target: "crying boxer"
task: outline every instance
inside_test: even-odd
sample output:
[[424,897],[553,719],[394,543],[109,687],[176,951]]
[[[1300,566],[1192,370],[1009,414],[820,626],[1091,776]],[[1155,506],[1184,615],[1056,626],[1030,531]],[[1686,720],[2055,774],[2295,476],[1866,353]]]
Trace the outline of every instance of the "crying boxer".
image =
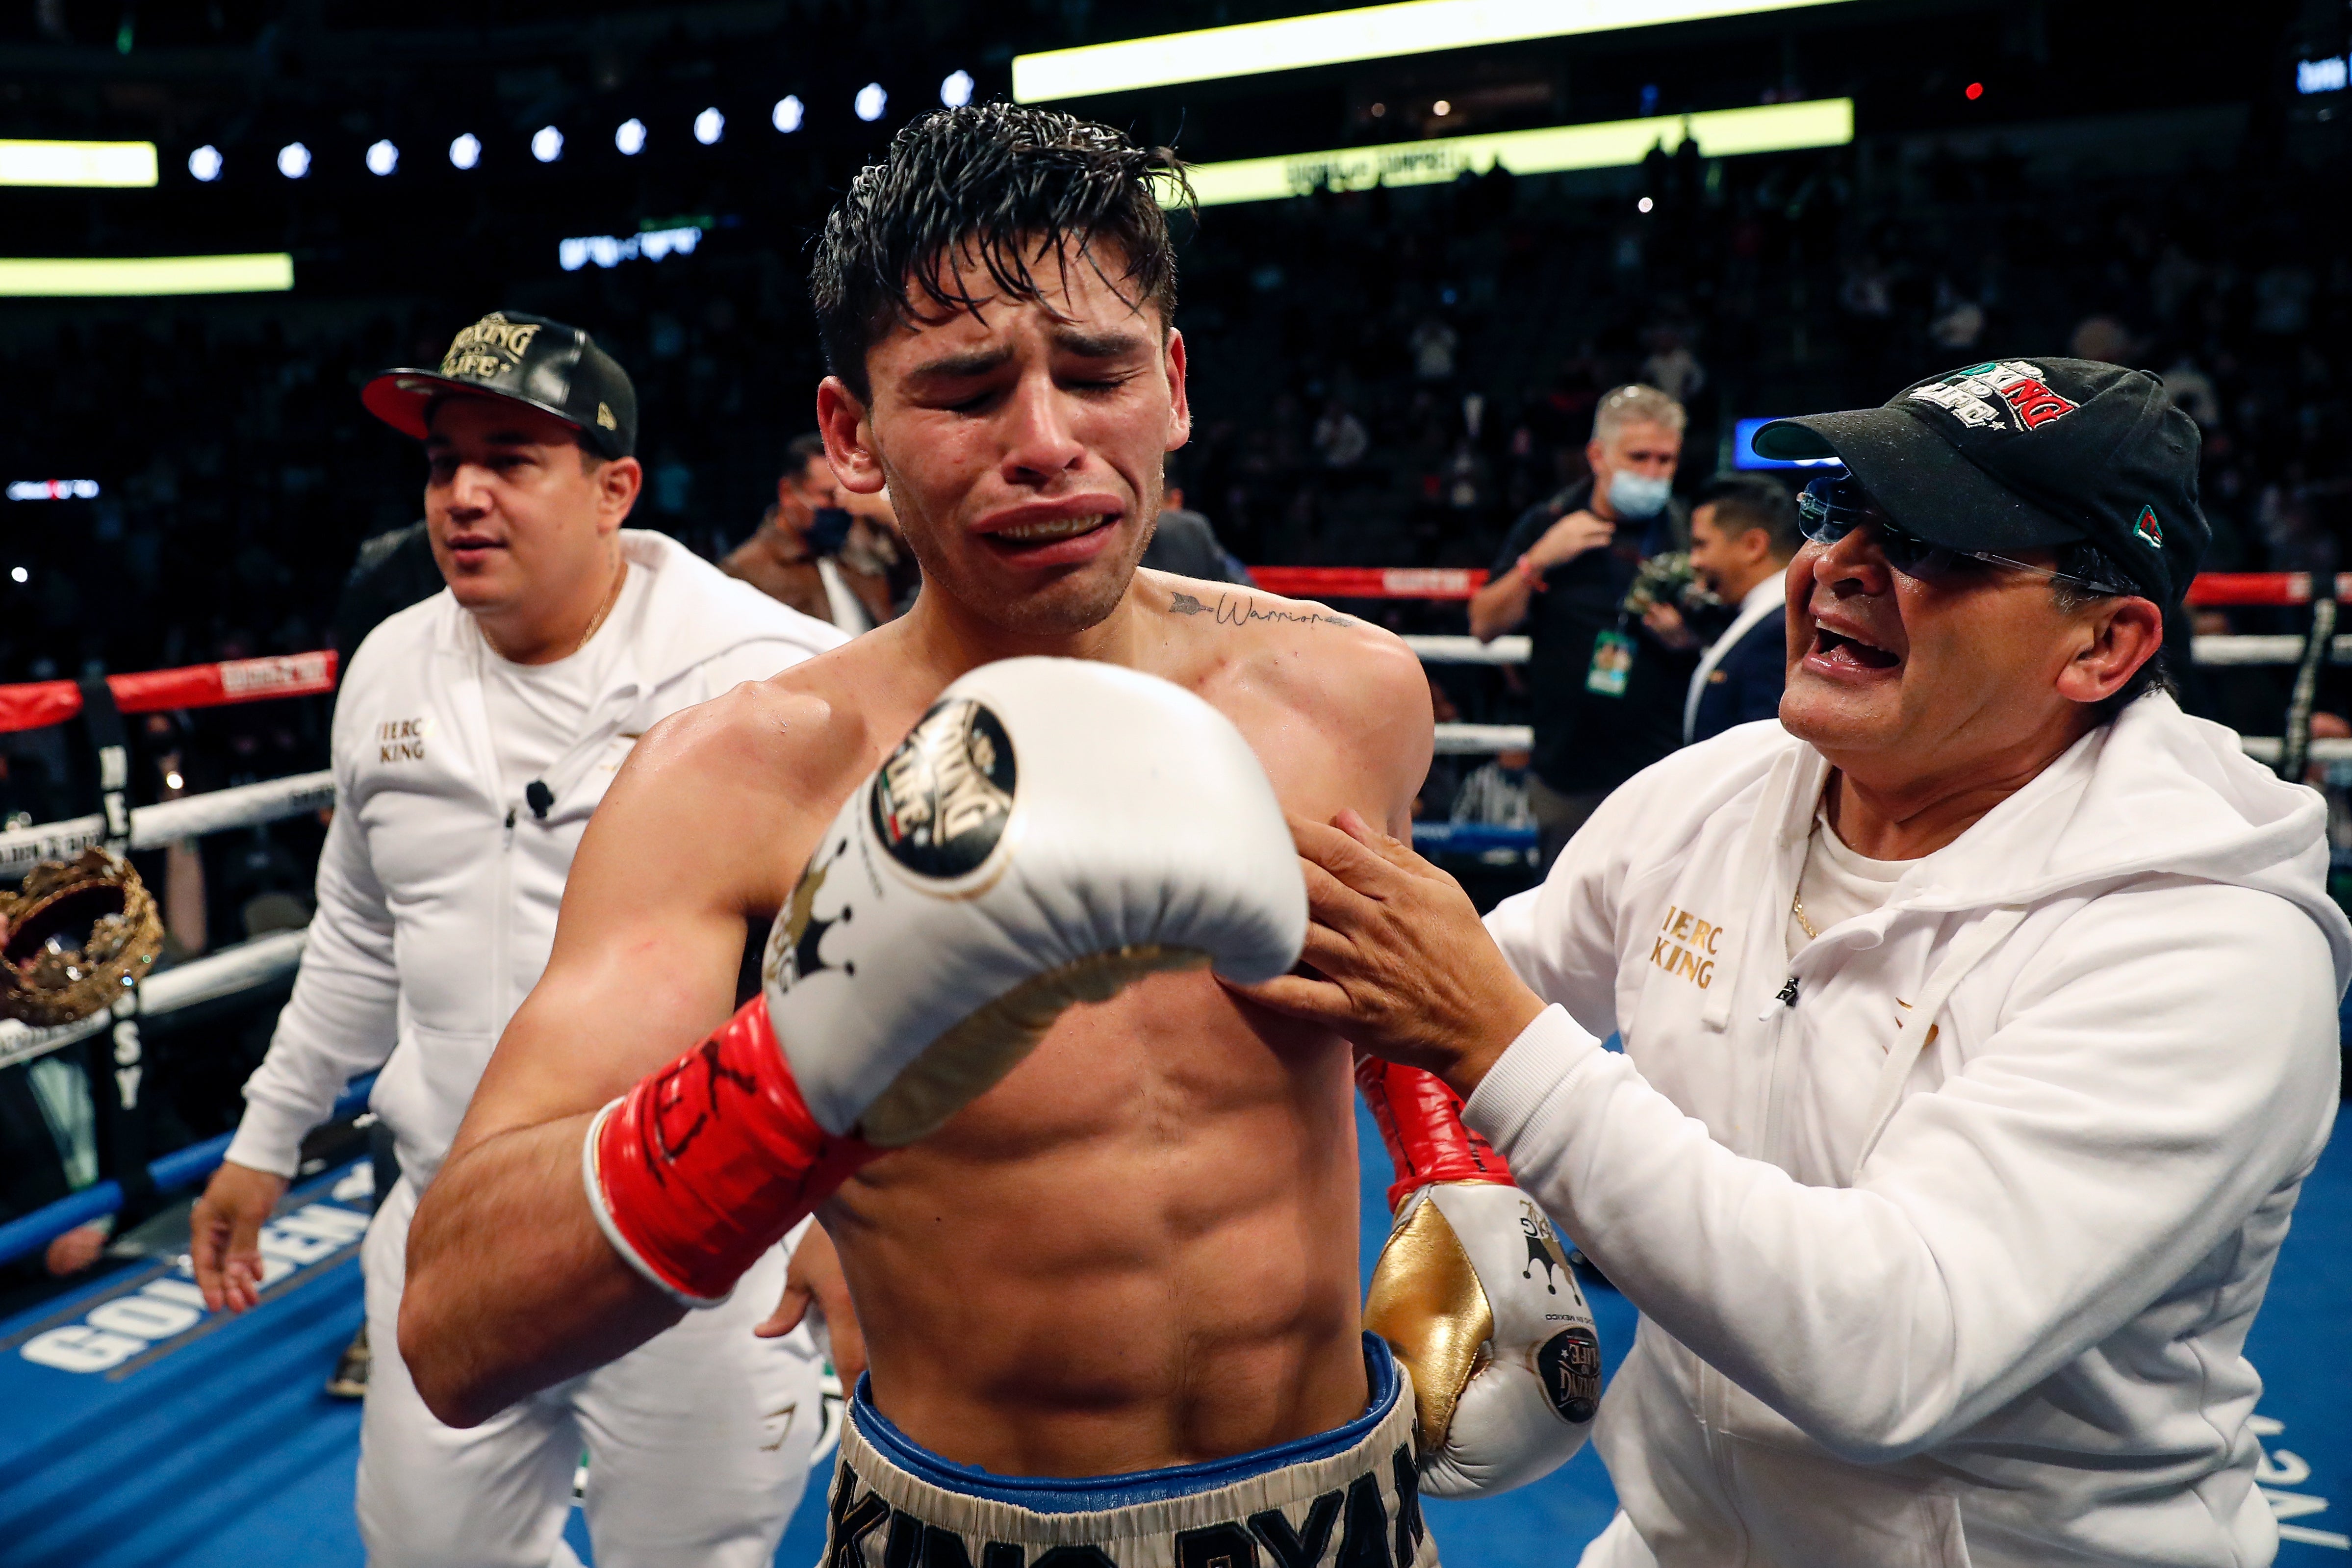
[[[417,1214],[400,1342],[433,1408],[463,1424],[618,1352],[728,1293],[742,1268],[813,1207],[837,1252],[871,1361],[842,1443],[830,1563],[1039,1563],[1145,1564],[1200,1559],[1434,1563],[1415,1499],[1423,1473],[1459,1491],[1523,1480],[1574,1451],[1598,1392],[1589,1320],[1568,1271],[1527,1268],[1528,1238],[1551,1234],[1433,1080],[1367,1073],[1400,1163],[1400,1227],[1375,1292],[1378,1336],[1357,1301],[1357,1165],[1348,1045],[1245,1004],[1219,983],[1262,980],[1295,963],[1310,900],[1282,821],[1356,812],[1402,835],[1433,746],[1426,679],[1399,639],[1314,605],[1136,570],[1161,496],[1161,463],[1191,428],[1163,195],[1182,194],[1173,158],[1066,115],[1000,104],[927,115],[858,177],[824,227],[813,287],[831,374],[817,397],[829,462],[848,491],[889,494],[926,584],[905,618],[647,733],[610,793],[576,863],[551,967],[502,1039],[451,1157]],[[782,912],[761,999],[726,1021],[746,922]]]

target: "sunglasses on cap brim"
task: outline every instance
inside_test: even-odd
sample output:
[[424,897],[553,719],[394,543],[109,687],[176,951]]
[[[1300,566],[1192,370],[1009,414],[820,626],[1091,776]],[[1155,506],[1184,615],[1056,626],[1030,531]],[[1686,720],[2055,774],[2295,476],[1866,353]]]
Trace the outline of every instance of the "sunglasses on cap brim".
[[1799,525],[1806,539],[1823,547],[1832,546],[1864,525],[1872,528],[1885,563],[1898,574],[1924,583],[1945,580],[1971,568],[1968,563],[1982,563],[2072,584],[2101,595],[2137,595],[2139,589],[2036,565],[1990,552],[1960,550],[1928,541],[1898,527],[1850,474],[1818,477],[1806,485],[1798,499]]

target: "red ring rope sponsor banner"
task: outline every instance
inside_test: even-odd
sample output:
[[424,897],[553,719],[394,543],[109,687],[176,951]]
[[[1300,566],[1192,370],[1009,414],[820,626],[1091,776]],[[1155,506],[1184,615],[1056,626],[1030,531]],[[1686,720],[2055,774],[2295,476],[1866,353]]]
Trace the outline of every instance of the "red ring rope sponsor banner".
[[[1489,574],[1483,569],[1434,567],[1254,566],[1248,569],[1257,586],[1287,596],[1323,598],[1402,598],[1433,600],[1465,600],[1486,584]],[[2314,582],[2309,573],[2219,573],[2199,574],[2189,588],[2186,601],[2192,606],[2239,605],[2295,605],[2311,602]],[[2339,599],[2352,599],[2352,573],[2338,574],[2335,592]]]
[[[2192,606],[2221,605],[2294,605],[2310,603],[2313,597],[2314,579],[2309,573],[2200,574],[2192,583],[2186,600]],[[2336,579],[2335,596],[2341,600],[2352,596],[2352,574],[2339,574]]]
[[1487,573],[1480,568],[1255,566],[1247,568],[1256,585],[1286,596],[1345,598],[1404,598],[1465,601],[1486,582]]
[[[107,682],[121,712],[140,712],[209,707],[269,699],[332,692],[338,670],[338,657],[331,649],[108,676]],[[73,680],[53,680],[0,686],[0,733],[63,723],[81,712],[81,691]]]

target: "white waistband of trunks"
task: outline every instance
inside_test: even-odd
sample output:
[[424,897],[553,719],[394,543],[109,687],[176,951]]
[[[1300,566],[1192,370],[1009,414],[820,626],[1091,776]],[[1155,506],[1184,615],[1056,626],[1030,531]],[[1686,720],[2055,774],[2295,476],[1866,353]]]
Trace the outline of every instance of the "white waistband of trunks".
[[[941,1488],[895,1463],[868,1440],[854,1418],[844,1425],[831,1500],[826,1564],[873,1568],[899,1563],[968,1563],[979,1568],[1207,1568],[1222,1558],[1235,1568],[1255,1562],[1288,1568],[1371,1562],[1404,1568],[1438,1568],[1438,1552],[1421,1521],[1410,1385],[1400,1365],[1384,1410],[1363,1436],[1339,1451],[1176,1496],[1085,1511],[1044,1511]],[[1226,1461],[1197,1468],[1212,1475],[1234,1466]],[[959,1537],[960,1553],[942,1536]]]

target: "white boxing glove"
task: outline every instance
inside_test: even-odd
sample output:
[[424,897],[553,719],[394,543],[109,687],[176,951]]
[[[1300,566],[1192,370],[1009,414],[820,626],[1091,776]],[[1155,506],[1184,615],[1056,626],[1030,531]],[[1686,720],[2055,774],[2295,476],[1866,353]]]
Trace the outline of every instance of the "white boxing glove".
[[1010,1069],[1066,1005],[1106,998],[1153,971],[1206,966],[1245,984],[1286,973],[1302,951],[1307,923],[1306,889],[1281,807],[1253,751],[1231,721],[1192,693],[1156,677],[1094,661],[1025,657],[984,666],[956,681],[836,817],[770,938],[763,967],[771,1021],[810,1110],[824,1129],[889,1147],[919,1139]]
[[1569,1460],[1587,1441],[1601,1393],[1601,1361],[1592,1317],[1549,1221],[1539,1207],[1516,1186],[1483,1182],[1423,1185],[1405,1198],[1378,1263],[1365,1310],[1365,1325],[1389,1341],[1410,1371],[1421,1423],[1422,1492],[1437,1498],[1462,1498],[1502,1491],[1538,1479]]
[[592,1211],[616,1253],[676,1300],[692,1306],[722,1300],[749,1263],[868,1160],[923,1137],[1010,1072],[1070,1005],[1106,1000],[1147,973],[1207,966],[1246,984],[1286,973],[1301,952],[1307,921],[1305,885],[1282,810],[1255,756],[1234,725],[1195,695],[1160,679],[1094,661],[1029,658],[987,665],[955,681],[838,813],[774,927],[765,952],[763,992],[703,1043],[602,1110],[583,1142],[583,1174]]

